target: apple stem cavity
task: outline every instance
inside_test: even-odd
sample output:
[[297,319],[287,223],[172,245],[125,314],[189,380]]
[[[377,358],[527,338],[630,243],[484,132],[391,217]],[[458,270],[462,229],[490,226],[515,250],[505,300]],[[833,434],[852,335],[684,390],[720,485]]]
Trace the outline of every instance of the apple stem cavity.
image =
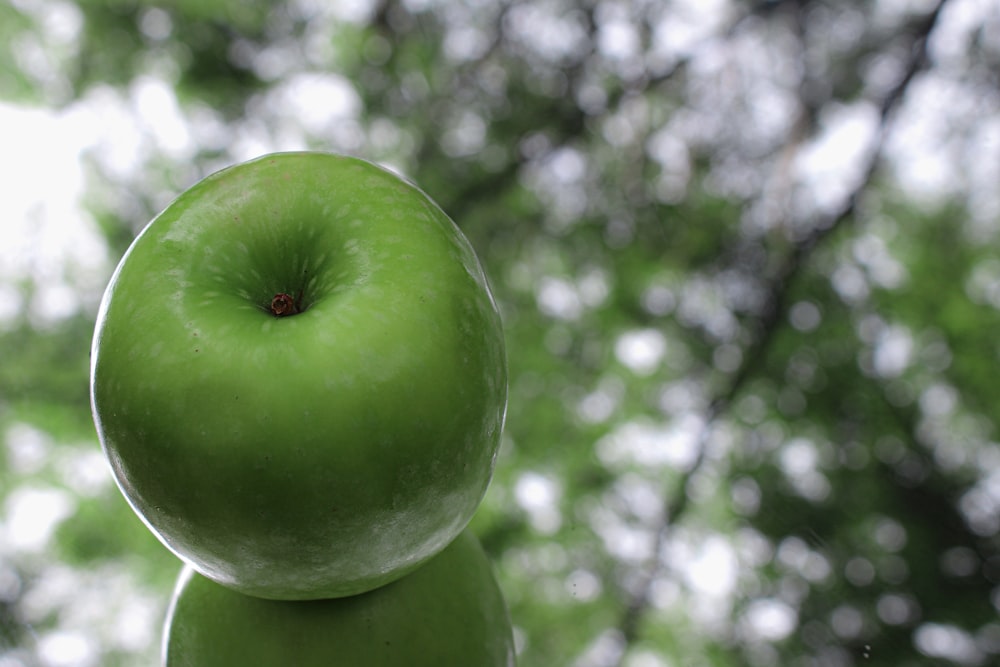
[[[286,293],[277,293],[271,300],[269,311],[276,317],[285,317],[297,314],[301,312],[300,306],[292,296]],[[301,292],[298,299],[301,301]]]

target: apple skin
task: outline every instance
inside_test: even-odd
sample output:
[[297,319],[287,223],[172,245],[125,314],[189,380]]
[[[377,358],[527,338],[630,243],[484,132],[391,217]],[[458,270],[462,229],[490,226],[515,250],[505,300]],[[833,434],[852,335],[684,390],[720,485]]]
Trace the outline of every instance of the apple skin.
[[[360,159],[324,153],[276,153],[214,173],[179,196],[141,232],[120,262],[101,301],[91,352],[91,402],[97,432],[119,487],[135,511],[168,548],[208,578],[245,593],[271,599],[311,599],[352,595],[381,586],[413,569],[448,545],[470,520],[492,476],[506,410],[507,370],[501,319],[480,263],[459,228],[419,189],[386,170]],[[269,306],[278,293],[294,297],[298,314],[276,318]]]
[[163,664],[167,667],[347,667],[514,667],[515,657],[512,629],[503,595],[493,575],[491,564],[476,538],[466,530],[450,546],[416,570],[384,587],[356,596],[326,600],[278,601],[246,596],[212,582],[187,567],[181,572],[167,616],[163,645]]

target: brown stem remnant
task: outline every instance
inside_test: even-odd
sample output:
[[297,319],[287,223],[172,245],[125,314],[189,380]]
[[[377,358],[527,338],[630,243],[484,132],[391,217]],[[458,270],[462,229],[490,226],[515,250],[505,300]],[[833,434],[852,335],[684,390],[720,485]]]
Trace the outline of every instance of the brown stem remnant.
[[284,317],[297,314],[301,312],[299,305],[293,297],[286,293],[278,293],[272,299],[270,306],[270,312],[276,317]]

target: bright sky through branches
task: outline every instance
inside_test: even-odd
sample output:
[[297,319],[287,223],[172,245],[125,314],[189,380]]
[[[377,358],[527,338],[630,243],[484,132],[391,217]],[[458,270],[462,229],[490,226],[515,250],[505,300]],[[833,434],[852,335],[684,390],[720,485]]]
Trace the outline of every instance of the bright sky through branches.
[[[24,315],[40,329],[75,314],[92,313],[117,258],[109,252],[86,204],[113,212],[135,228],[145,223],[146,208],[164,205],[203,172],[268,152],[317,145],[372,155],[415,154],[416,134],[364,102],[365,83],[333,74],[331,25],[368,22],[377,2],[298,0],[288,10],[312,18],[305,36],[261,45],[242,44],[234,53],[266,84],[235,123],[201,100],[179,101],[172,87],[178,63],[151,61],[118,89],[98,84],[59,111],[0,102],[0,231],[0,331]],[[521,180],[552,212],[546,231],[559,241],[602,195],[590,181],[608,155],[638,146],[663,177],[645,183],[659,203],[681,202],[695,191],[697,144],[714,145],[714,135],[730,131],[788,149],[788,171],[775,170],[775,208],[786,206],[808,223],[810,211],[836,206],[855,186],[878,121],[877,101],[899,79],[900,51],[886,48],[858,74],[864,86],[856,95],[823,106],[814,133],[799,144],[790,130],[798,113],[795,49],[767,39],[775,33],[751,27],[730,38],[724,33],[744,4],[729,0],[681,0],[669,3],[645,35],[627,2],[600,2],[593,48],[608,72],[628,78],[647,49],[652,74],[688,58],[683,103],[661,114],[639,94],[616,105],[603,82],[584,82],[575,101],[591,120],[604,154],[525,135]],[[954,229],[984,246],[1000,239],[1000,119],[995,116],[1000,91],[968,75],[969,44],[1000,53],[996,0],[950,0],[930,43],[931,68],[916,78],[883,146],[886,171],[917,208],[954,197],[967,203],[970,216]],[[634,325],[609,336],[611,353],[621,370],[566,398],[578,421],[609,432],[593,444],[599,463],[621,477],[609,496],[651,525],[664,505],[659,484],[644,486],[635,469],[667,474],[686,471],[697,457],[703,398],[696,381],[674,382],[655,395],[656,419],[622,418],[631,384],[669,374],[691,352],[656,326]],[[540,314],[554,324],[546,341],[548,353],[562,354],[572,339],[567,333],[616,296],[619,276],[591,267],[581,276],[527,256],[518,267]],[[650,315],[700,327],[722,341],[711,358],[720,374],[740,368],[739,322],[719,294],[716,277],[662,277],[644,292],[642,305]],[[14,6],[41,19],[19,62],[39,83],[40,97],[66,100],[69,84],[60,61],[79,44],[84,12],[71,2],[14,0]],[[725,535],[678,535],[669,544],[686,558],[676,580],[718,606],[701,609],[703,621],[719,618],[749,560],[765,559]],[[536,54],[538,63],[576,57],[588,34],[559,0],[513,4],[505,25],[507,46]],[[907,271],[888,251],[885,228],[875,224],[851,244],[850,260],[829,271],[830,284],[845,302],[861,303],[868,289],[905,287]],[[52,528],[68,514],[64,495],[32,486],[0,508],[0,540],[28,552],[48,545]],[[508,495],[538,534],[554,535],[575,520],[568,507],[571,490],[556,470],[540,466],[517,475]],[[933,370],[918,330],[880,321],[860,327],[872,354],[859,362],[867,375],[885,380],[904,377],[913,367]],[[465,64],[484,55],[491,44],[480,11],[490,3],[404,0],[412,10],[446,5],[443,56]],[[830,497],[826,441],[789,439],[776,462],[798,494],[818,500]],[[855,24],[863,13],[847,9],[820,35],[849,44],[864,34],[889,34],[936,4],[931,0],[878,0],[870,5],[874,27]],[[439,119],[443,152],[457,161],[490,150],[494,119],[473,104],[456,103],[457,113]],[[588,516],[609,552],[621,563],[639,562],[649,551],[648,535],[609,511]],[[797,608],[767,597],[747,609],[741,630],[748,637],[782,638],[798,629]],[[1000,475],[994,472],[966,491],[959,508],[980,534],[997,533]],[[89,621],[44,641],[45,664],[96,665]],[[928,656],[964,656],[965,639],[946,626],[926,626],[915,640]],[[1000,264],[984,262],[973,269],[967,291],[975,302],[1000,307]],[[958,394],[939,384],[918,397],[928,425],[945,432]],[[185,41],[166,10],[152,8],[139,12],[137,29],[155,44]],[[783,542],[778,561],[819,581],[827,575],[816,551]],[[802,333],[822,331],[830,314],[813,301],[798,301],[788,311],[792,327]],[[766,489],[748,476],[732,486],[736,510],[755,515]],[[613,589],[587,569],[578,569],[569,590],[583,599],[595,599]],[[36,465],[30,437],[6,434],[26,477]],[[904,598],[888,598],[878,606],[882,619],[902,619],[914,612]],[[96,582],[79,595],[74,581],[59,589],[80,599],[107,598],[107,585]],[[769,166],[766,157],[730,179],[743,187]],[[107,481],[102,461],[93,461],[87,478],[75,464],[73,480]],[[832,620],[839,637],[852,634],[856,619],[844,610]],[[659,587],[652,597],[665,607],[680,596],[679,588]],[[740,405],[743,415],[765,411],[763,399],[753,393]],[[945,464],[969,453],[944,445],[934,454]],[[848,575],[864,581],[867,562],[856,558]],[[801,410],[806,398],[782,394],[783,406]],[[216,164],[196,162],[196,154],[219,151]],[[126,615],[147,629],[149,613]],[[429,83],[416,75],[414,89],[429,94]],[[366,56],[388,58],[386,42]],[[497,83],[515,75],[495,70]],[[761,215],[762,225],[783,216]],[[891,229],[905,234],[905,219]]]

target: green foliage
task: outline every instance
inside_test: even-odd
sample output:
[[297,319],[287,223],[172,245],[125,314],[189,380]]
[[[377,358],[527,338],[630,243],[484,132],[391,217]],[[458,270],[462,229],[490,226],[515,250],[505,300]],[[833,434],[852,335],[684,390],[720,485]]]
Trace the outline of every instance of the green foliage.
[[16,101],[38,102],[38,96],[29,74],[20,67],[14,66],[18,58],[17,50],[24,45],[21,40],[28,39],[37,28],[31,19],[12,5],[6,4],[0,7],[0,63],[6,63],[10,66],[0,67],[0,98]]
[[[167,200],[208,172],[265,150],[307,147],[349,152],[391,165],[411,177],[455,218],[482,256],[504,316],[511,372],[506,434],[493,485],[472,524],[494,559],[518,630],[520,666],[970,665],[996,662],[1000,539],[996,410],[1000,276],[994,183],[983,132],[1000,111],[983,83],[996,81],[995,16],[971,32],[920,3],[722,2],[717,14],[701,16],[691,3],[574,3],[562,0],[504,3],[374,2],[351,10],[321,3],[191,2],[160,7],[132,2],[78,2],[82,30],[70,46],[49,45],[69,94],[13,57],[23,35],[47,45],[42,27],[17,4],[0,10],[0,79],[0,97],[62,105],[111,88],[130,104],[137,80],[166,82],[193,137],[188,148],[164,147],[146,125],[135,165],[122,171],[99,145],[87,154],[88,204],[114,257]],[[177,567],[110,487],[82,495],[52,461],[33,469],[11,455],[12,426],[28,424],[59,452],[96,451],[86,401],[87,354],[93,311],[41,328],[23,312],[0,332],[0,418],[7,456],[0,456],[3,495],[34,483],[74,493],[73,516],[60,522],[43,565],[0,550],[0,663],[7,646],[30,647],[30,634],[67,625],[69,611],[33,618],[24,599],[56,566],[103,575],[110,563],[133,573],[164,601]],[[854,141],[827,133],[846,117],[874,142],[875,157],[820,149]],[[953,174],[937,199],[905,181],[914,172]],[[100,664],[147,664],[139,651],[111,647]],[[14,567],[22,583],[16,595],[4,596],[3,567]],[[926,142],[923,165],[909,152]],[[30,277],[16,288],[38,293]]]
[[[40,415],[40,422],[47,425],[52,417],[51,427],[58,432],[64,430],[64,421],[73,420],[78,433],[84,423],[90,425],[83,411],[89,400],[86,379],[88,368],[89,341],[93,327],[93,316],[88,314],[63,323],[56,329],[39,334],[27,321],[20,321],[13,329],[0,333],[0,346],[4,351],[3,363],[0,367],[0,384],[5,390],[0,399],[0,408],[9,403],[23,403],[26,410],[44,413],[54,409],[64,414],[58,416]],[[47,369],[43,374],[38,369]]]

